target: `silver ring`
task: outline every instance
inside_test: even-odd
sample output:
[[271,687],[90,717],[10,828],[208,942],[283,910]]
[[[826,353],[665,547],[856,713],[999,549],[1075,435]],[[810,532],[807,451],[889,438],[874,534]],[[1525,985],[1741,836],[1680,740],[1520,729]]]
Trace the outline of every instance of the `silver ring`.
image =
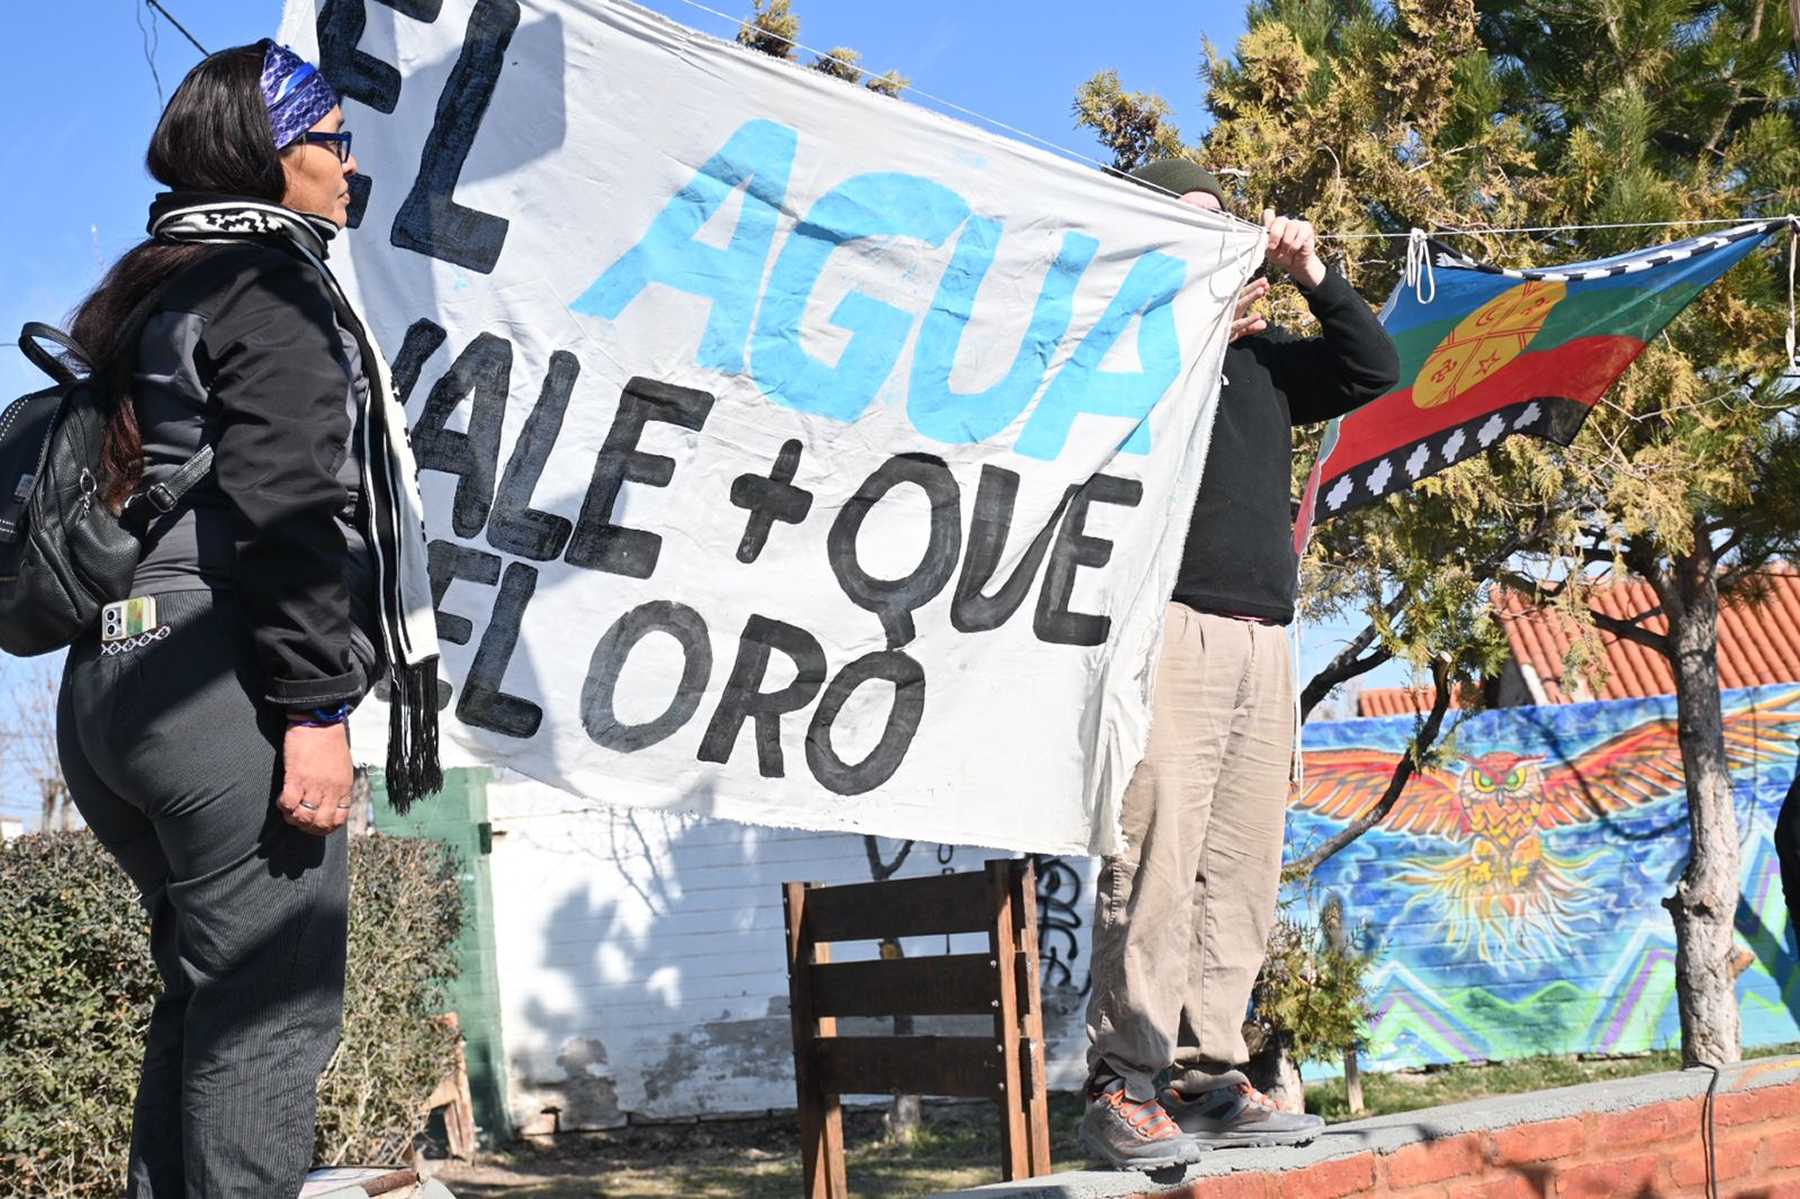
[[310,803],[304,800],[300,800],[298,807],[311,811],[319,809],[319,804],[315,803]]

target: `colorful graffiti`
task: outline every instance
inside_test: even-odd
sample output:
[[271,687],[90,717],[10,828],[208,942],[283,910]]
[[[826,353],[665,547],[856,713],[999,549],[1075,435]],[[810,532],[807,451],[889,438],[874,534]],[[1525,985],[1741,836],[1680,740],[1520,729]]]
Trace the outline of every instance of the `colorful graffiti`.
[[[1385,822],[1325,864],[1314,878],[1314,900],[1337,895],[1376,955],[1370,977],[1375,1011],[1367,1060],[1376,1069],[1544,1053],[1626,1052],[1678,1044],[1672,924],[1661,903],[1686,865],[1688,831],[1672,696],[1657,699],[1501,710],[1473,716],[1458,725],[1448,763],[1414,779]],[[1741,834],[1744,888],[1737,921],[1745,969],[1739,983],[1747,1045],[1800,1040],[1800,976],[1771,837],[1780,803],[1792,779],[1800,727],[1800,690],[1790,685],[1726,693],[1726,732]],[[1315,724],[1306,729],[1306,779],[1289,814],[1289,854],[1297,857],[1374,806],[1414,729],[1410,718]]]

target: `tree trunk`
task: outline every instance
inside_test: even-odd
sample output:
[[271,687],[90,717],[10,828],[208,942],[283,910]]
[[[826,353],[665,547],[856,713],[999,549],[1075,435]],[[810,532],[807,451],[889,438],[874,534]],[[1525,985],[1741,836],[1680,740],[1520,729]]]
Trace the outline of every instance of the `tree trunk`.
[[69,832],[74,830],[75,825],[72,800],[66,787],[60,779],[45,779],[39,780],[42,798],[41,807],[40,832]]
[[1365,1101],[1360,1076],[1359,1053],[1355,1048],[1345,1051],[1343,1066],[1347,1106],[1349,1113],[1353,1116],[1359,1116],[1365,1113]]
[[1293,1056],[1286,1034],[1277,1033],[1269,1036],[1252,1056],[1244,1072],[1251,1084],[1273,1102],[1280,1111],[1299,1115],[1305,1111],[1304,1085],[1298,1063]]
[[1673,917],[1677,943],[1676,977],[1684,1066],[1731,1063],[1741,1059],[1741,1031],[1733,965],[1735,915],[1740,893],[1740,855],[1729,762],[1725,751],[1717,654],[1718,598],[1714,558],[1709,539],[1698,528],[1692,553],[1672,560],[1670,570],[1653,578],[1669,623],[1667,642],[1677,685],[1679,743],[1687,789],[1691,847],[1689,862],[1674,894],[1663,901]]

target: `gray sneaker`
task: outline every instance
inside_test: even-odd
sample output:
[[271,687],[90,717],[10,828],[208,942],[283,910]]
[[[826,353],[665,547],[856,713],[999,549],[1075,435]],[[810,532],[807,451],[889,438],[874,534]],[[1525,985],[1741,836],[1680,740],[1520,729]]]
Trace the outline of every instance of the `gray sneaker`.
[[1088,1105],[1078,1130],[1079,1143],[1094,1157],[1105,1161],[1115,1168],[1149,1170],[1194,1163],[1208,1147],[1183,1134],[1156,1099],[1137,1102],[1127,1096],[1122,1082],[1116,1081],[1103,1090],[1089,1093]]
[[1283,1112],[1239,1075],[1237,1080],[1189,1099],[1168,1087],[1158,1097],[1165,1111],[1189,1138],[1207,1147],[1256,1147],[1299,1146],[1313,1141],[1326,1127],[1322,1118],[1310,1114],[1294,1115]]

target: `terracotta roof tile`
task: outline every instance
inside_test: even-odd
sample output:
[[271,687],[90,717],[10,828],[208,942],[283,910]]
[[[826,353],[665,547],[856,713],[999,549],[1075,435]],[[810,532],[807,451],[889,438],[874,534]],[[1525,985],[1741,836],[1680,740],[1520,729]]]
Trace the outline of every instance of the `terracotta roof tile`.
[[[1366,689],[1357,694],[1358,716],[1366,718],[1427,714],[1431,708],[1435,692],[1432,687],[1418,688],[1399,687]],[[1457,697],[1453,696],[1450,708],[1457,708],[1461,706]]]
[[[1767,572],[1767,595],[1724,605],[1719,624],[1719,672],[1723,689],[1800,681],[1800,574],[1789,566]],[[1534,607],[1523,595],[1508,590],[1498,593],[1495,606],[1520,667],[1534,671],[1549,702],[1566,703],[1590,697],[1574,680],[1565,680],[1565,659],[1574,638],[1571,623],[1559,613]],[[1667,658],[1648,648],[1602,632],[1600,639],[1607,655],[1607,676],[1599,699],[1637,698],[1674,693],[1674,676]],[[1591,602],[1598,612],[1626,620],[1658,606],[1653,589],[1643,580],[1633,579],[1595,591]],[[1667,632],[1667,620],[1658,614],[1643,623],[1654,632]]]
[[[1537,608],[1521,593],[1505,589],[1496,594],[1495,608],[1510,641],[1514,659],[1523,670],[1535,674],[1547,701],[1554,704],[1670,695],[1676,690],[1672,667],[1662,654],[1606,632],[1599,636],[1607,656],[1607,676],[1598,696],[1574,679],[1565,680],[1565,661],[1576,636],[1572,624],[1558,612]],[[1722,606],[1719,625],[1719,670],[1722,689],[1800,682],[1800,572],[1787,565],[1766,572],[1767,591],[1754,601],[1742,600]],[[1422,714],[1430,710],[1431,688],[1378,688],[1358,693],[1358,716],[1385,717]],[[1591,600],[1598,612],[1625,620],[1659,606],[1653,589],[1644,580],[1632,579],[1597,590]],[[1668,621],[1659,614],[1643,623],[1654,632],[1666,633]]]

